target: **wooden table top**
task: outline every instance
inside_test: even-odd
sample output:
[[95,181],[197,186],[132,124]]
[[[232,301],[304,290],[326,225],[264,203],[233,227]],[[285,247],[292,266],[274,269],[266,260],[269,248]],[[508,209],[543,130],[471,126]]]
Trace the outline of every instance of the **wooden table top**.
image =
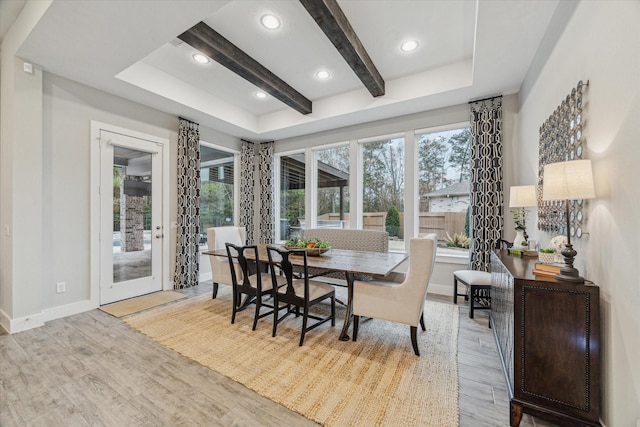
[[[340,249],[332,249],[327,252],[319,256],[307,256],[308,267],[323,269],[329,271],[339,271],[362,274],[385,276],[391,272],[409,256],[405,253],[391,252],[380,252],[360,251]],[[258,256],[261,262],[268,262],[266,247],[268,245],[258,244]],[[202,254],[227,257],[226,248],[214,251],[206,251]],[[299,256],[292,256],[290,259],[294,265],[303,265],[303,258]],[[248,259],[252,252],[245,252]]]

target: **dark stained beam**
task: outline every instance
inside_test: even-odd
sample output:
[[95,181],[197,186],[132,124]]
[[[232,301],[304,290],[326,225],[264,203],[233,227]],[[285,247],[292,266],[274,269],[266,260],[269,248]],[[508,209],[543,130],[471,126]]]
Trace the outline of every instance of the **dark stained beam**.
[[299,0],[330,40],[365,86],[374,97],[385,95],[385,82],[341,9],[336,0]]
[[177,37],[205,55],[224,66],[287,105],[303,114],[308,114],[312,112],[312,102],[305,97],[217,32],[203,22],[199,23]]

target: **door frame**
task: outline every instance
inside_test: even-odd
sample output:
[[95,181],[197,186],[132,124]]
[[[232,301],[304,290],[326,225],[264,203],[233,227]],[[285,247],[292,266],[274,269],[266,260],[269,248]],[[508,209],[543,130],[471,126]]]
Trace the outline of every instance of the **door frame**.
[[163,154],[162,171],[162,199],[161,208],[163,232],[165,236],[162,240],[161,273],[162,290],[169,290],[172,282],[169,277],[170,245],[172,238],[170,225],[169,192],[169,184],[170,180],[169,171],[170,160],[169,139],[139,132],[113,125],[91,120],[90,143],[90,255],[90,300],[95,307],[100,307],[100,238],[100,224],[101,209],[100,184],[101,180],[100,165],[100,134],[102,130],[156,143]]

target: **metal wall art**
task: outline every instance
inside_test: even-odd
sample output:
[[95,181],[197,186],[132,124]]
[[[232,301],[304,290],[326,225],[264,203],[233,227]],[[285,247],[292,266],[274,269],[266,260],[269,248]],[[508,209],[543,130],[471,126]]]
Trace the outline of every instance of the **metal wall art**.
[[[586,150],[586,143],[584,134],[585,122],[586,89],[588,85],[579,80],[577,85],[544,123],[539,130],[538,204],[538,229],[543,231],[566,235],[565,201],[542,201],[542,195],[544,166],[551,163],[578,159],[582,159]],[[570,200],[570,236],[580,238],[583,233],[582,227],[585,217],[584,200]]]

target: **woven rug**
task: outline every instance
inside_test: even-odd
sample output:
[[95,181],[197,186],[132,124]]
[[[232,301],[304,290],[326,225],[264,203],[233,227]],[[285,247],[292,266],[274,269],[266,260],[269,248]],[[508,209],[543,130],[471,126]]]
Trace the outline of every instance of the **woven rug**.
[[426,333],[419,330],[420,358],[413,354],[408,326],[377,320],[361,321],[357,343],[337,340],[345,309],[337,310],[336,328],[325,324],[307,333],[303,347],[298,346],[302,318],[289,317],[279,325],[277,337],[271,337],[271,316],[260,320],[256,331],[251,331],[253,307],[237,314],[235,325],[230,325],[231,305],[230,292],[221,293],[214,301],[207,294],[134,315],[123,321],[163,345],[195,361],[240,383],[262,395],[323,425],[334,426],[458,426],[458,384],[457,359],[458,307],[453,305],[427,301],[425,312]]
[[161,291],[145,295],[101,306],[99,309],[115,317],[121,317],[142,311],[151,308],[162,305],[166,303],[180,299],[185,298],[185,295],[174,291]]

